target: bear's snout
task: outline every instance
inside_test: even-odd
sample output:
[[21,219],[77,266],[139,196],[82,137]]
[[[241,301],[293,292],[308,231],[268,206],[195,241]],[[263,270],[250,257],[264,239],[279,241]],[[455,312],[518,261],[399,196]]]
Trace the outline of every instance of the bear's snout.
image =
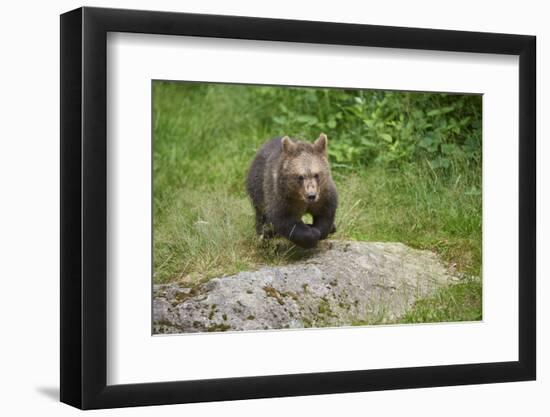
[[306,201],[309,203],[316,201],[318,197],[318,190],[319,192],[317,181],[314,179],[307,179],[305,182],[304,192],[303,193]]

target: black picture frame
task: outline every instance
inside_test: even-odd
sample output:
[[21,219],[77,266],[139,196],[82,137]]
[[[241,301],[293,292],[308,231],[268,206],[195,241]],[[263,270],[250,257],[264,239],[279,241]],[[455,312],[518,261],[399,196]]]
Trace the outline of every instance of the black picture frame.
[[[61,15],[61,304],[60,312],[61,326],[61,401],[82,409],[88,409],[336,393],[533,380],[536,376],[536,146],[535,142],[536,74],[536,38],[531,36],[394,27],[227,16],[95,8],[83,7]],[[107,182],[106,41],[108,32],[120,32],[363,46],[515,55],[519,56],[519,294],[519,361],[369,370],[264,376],[120,385],[107,385],[106,301],[107,297]]]

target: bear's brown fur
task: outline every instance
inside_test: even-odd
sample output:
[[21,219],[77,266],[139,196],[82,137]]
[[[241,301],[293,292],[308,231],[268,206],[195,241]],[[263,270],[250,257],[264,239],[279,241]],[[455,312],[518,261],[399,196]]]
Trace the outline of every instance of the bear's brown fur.
[[[265,143],[257,153],[248,173],[246,184],[248,193],[256,213],[256,230],[258,234],[266,236],[273,232],[288,239],[297,245],[306,248],[314,247],[320,239],[324,239],[335,230],[334,221],[338,198],[336,188],[332,179],[327,156],[327,137],[322,133],[315,143],[296,141],[286,136],[275,138]],[[307,213],[313,217],[313,225],[304,224],[301,217]]]

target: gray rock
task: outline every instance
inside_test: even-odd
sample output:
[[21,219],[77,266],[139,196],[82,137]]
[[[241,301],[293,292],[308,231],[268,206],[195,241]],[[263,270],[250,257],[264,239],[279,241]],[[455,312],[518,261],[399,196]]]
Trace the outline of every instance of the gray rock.
[[400,243],[379,243],[344,241],[325,241],[307,259],[284,266],[264,267],[257,271],[239,273],[235,275],[211,279],[206,283],[190,288],[181,287],[177,284],[154,285],[153,312],[153,333],[168,333],[251,330],[315,327],[331,327],[390,322],[401,316],[418,299],[430,295],[433,291],[454,281],[457,277],[450,268],[445,267],[434,253],[410,248]]

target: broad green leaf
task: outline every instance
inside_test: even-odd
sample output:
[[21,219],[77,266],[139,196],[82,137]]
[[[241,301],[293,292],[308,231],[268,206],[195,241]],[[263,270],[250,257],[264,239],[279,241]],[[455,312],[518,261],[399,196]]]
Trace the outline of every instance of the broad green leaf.
[[434,143],[434,142],[433,138],[429,137],[424,137],[419,141],[419,145],[424,148],[427,149],[431,147]]
[[391,143],[393,140],[392,136],[386,133],[380,133],[379,136],[380,138],[389,143]]
[[310,125],[316,124],[318,121],[318,119],[316,117],[308,115],[300,115],[296,117],[296,120],[301,123],[304,123]]
[[457,146],[454,144],[442,144],[441,146],[441,150],[443,154],[447,155],[451,155],[457,152]]

